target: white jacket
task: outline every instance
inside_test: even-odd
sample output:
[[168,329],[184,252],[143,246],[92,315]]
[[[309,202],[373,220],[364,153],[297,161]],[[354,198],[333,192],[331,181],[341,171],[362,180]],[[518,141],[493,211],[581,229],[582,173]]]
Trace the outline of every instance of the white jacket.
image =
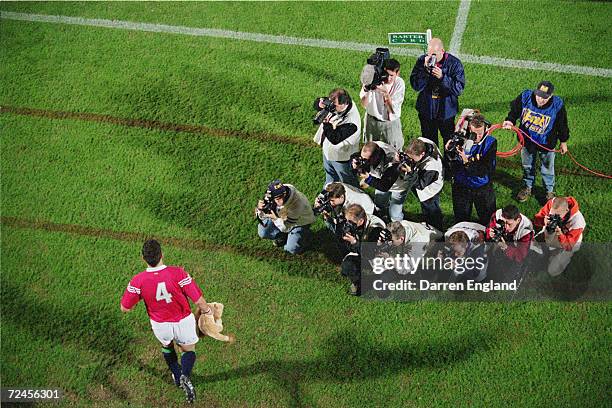
[[424,161],[416,165],[419,170],[432,170],[438,172],[438,176],[437,180],[422,189],[416,188],[417,195],[420,201],[423,202],[433,197],[441,191],[443,186],[443,167],[440,153],[437,146],[431,141],[423,137],[419,137],[418,139],[433,146],[433,147],[438,154],[438,160],[430,156],[424,159]]
[[[351,155],[359,150],[359,144],[361,129],[361,120],[359,112],[355,103],[351,101],[351,105],[350,109],[346,115],[336,113],[331,119],[331,121],[339,120],[336,125],[337,126],[349,123],[356,125],[357,129],[353,134],[346,139],[334,145],[327,139],[324,140],[322,145],[323,153],[326,159],[330,161],[348,161]],[[323,124],[321,124],[318,129],[313,139],[320,146],[323,135]]]
[[362,190],[351,185],[346,184],[342,183],[345,189],[345,200],[343,208],[347,208],[350,204],[358,204],[363,207],[365,211],[368,215],[372,215],[374,211],[375,206],[373,201],[369,195]]

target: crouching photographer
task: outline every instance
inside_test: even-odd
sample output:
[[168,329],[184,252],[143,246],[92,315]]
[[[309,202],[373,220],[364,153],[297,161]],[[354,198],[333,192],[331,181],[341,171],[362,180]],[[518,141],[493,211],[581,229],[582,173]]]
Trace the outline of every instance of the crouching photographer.
[[561,274],[569,264],[574,253],[578,251],[582,242],[583,231],[586,226],[585,220],[579,209],[578,203],[574,197],[557,197],[548,201],[545,205],[535,216],[535,226],[542,229],[539,234],[544,233],[544,240],[548,248],[548,273],[553,277]]
[[358,151],[361,128],[361,120],[357,107],[352,101],[346,90],[338,88],[331,91],[328,98],[319,98],[315,100],[314,107],[318,112],[313,119],[314,123],[320,125],[313,139],[322,148],[323,156],[323,165],[326,176],[325,185],[334,182],[343,182],[358,187],[358,181],[351,168],[350,159],[352,154]]
[[275,246],[282,246],[284,250],[292,254],[302,253],[310,243],[311,239],[310,225],[316,220],[308,199],[292,185],[283,183],[278,179],[269,184],[263,200],[259,201],[254,213],[259,223],[258,232],[260,238],[273,240]]
[[336,227],[336,235],[340,241],[344,257],[341,264],[341,273],[351,281],[350,294],[356,296],[361,295],[361,253],[362,249],[361,244],[365,242],[377,242],[381,230],[385,228],[384,222],[379,218],[373,215],[368,215],[365,211],[363,207],[358,204],[352,204],[345,209],[342,218]]
[[493,136],[486,134],[489,125],[481,113],[473,113],[464,116],[465,129],[457,129],[452,138],[445,145],[446,157],[449,161],[451,175],[453,179],[452,190],[452,199],[455,222],[470,221],[473,206],[475,206],[479,223],[486,225],[496,208],[496,197],[492,182],[496,164],[497,142]]
[[479,282],[485,279],[487,273],[488,259],[486,252],[485,239],[485,232],[486,228],[482,225],[470,222],[461,222],[451,227],[444,235],[446,245],[445,250],[446,254],[454,260],[462,259],[462,262],[455,262],[452,271],[451,279],[455,281],[464,280],[473,280]]
[[327,227],[335,234],[336,224],[338,218],[346,208],[353,204],[360,204],[368,215],[372,215],[374,211],[374,203],[368,194],[357,188],[343,183],[335,182],[327,185],[323,191],[316,197],[313,209],[315,215],[322,215]]
[[487,226],[485,237],[486,241],[496,243],[490,258],[492,264],[489,268],[490,271],[497,274],[497,280],[501,282],[508,282],[517,277],[522,270],[521,266],[528,256],[531,244],[534,237],[534,233],[532,223],[525,215],[521,214],[517,207],[513,205],[508,205],[502,209],[497,210],[492,216],[488,228]]
[[412,190],[420,201],[423,215],[425,222],[442,231],[442,215],[439,203],[439,195],[443,185],[442,166],[441,157],[437,147],[429,139],[419,138],[410,142],[404,153],[396,153],[394,162],[379,176],[373,173],[365,173],[363,182],[376,188],[375,197],[375,204],[382,209],[389,208],[389,215],[392,221],[403,221],[403,204],[406,198],[408,191]]
[[[424,223],[418,223],[405,220],[390,223],[385,230],[381,231],[378,241],[380,247],[379,256],[384,257],[393,256],[399,254],[400,256],[407,255],[415,259],[423,257],[427,252],[432,244],[443,237],[442,233],[433,227]],[[411,264],[405,263],[402,268],[395,268],[399,274],[404,274],[413,273]]]

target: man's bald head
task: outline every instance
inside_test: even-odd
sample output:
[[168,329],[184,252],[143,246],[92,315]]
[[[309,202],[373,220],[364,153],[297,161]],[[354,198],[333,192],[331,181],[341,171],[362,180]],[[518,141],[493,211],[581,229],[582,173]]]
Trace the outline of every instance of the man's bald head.
[[444,52],[444,46],[442,40],[439,38],[434,37],[429,41],[428,46],[428,55],[430,55],[435,54],[438,60],[441,60]]

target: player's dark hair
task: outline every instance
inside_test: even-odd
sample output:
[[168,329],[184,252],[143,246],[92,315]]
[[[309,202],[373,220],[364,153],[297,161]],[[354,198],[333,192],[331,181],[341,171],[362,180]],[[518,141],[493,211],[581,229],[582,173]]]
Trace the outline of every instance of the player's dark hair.
[[516,220],[520,218],[520,214],[521,215],[519,210],[515,205],[509,204],[502,209],[502,214],[501,214],[503,218],[508,219]]
[[162,257],[161,246],[157,240],[153,239],[147,241],[143,244],[142,251],[142,256],[147,264],[152,267],[156,267]]
[[398,72],[400,69],[400,62],[395,59],[389,59],[385,61],[384,65],[384,69],[389,70],[393,72]]

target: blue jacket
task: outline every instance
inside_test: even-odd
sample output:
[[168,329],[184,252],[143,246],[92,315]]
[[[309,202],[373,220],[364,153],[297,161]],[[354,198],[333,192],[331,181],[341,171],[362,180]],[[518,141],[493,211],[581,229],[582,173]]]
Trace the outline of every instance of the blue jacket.
[[445,53],[441,64],[441,68],[443,73],[442,79],[438,79],[428,73],[424,65],[425,55],[420,56],[417,60],[410,76],[410,82],[413,89],[419,93],[416,102],[416,109],[420,115],[428,119],[440,119],[445,120],[454,117],[458,111],[458,97],[462,94],[465,84],[464,68],[460,60],[451,54]]
[[493,174],[494,174],[496,165],[497,141],[493,136],[488,135],[483,138],[479,144],[474,144],[469,151],[463,150],[468,157],[468,161],[465,165],[460,159],[451,162],[451,167],[453,171],[455,183],[473,189],[477,189],[485,186],[491,183]]

